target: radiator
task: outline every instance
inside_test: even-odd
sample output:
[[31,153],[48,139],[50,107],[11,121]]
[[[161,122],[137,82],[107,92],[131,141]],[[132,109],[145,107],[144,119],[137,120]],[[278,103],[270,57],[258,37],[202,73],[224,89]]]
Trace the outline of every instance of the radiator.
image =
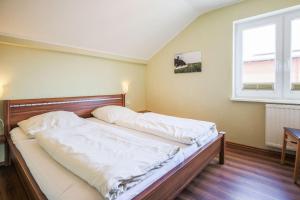
[[[267,146],[276,147],[282,148],[283,134],[283,127],[298,128],[300,128],[300,106],[292,105],[267,104],[266,105],[266,111],[265,118],[266,116],[265,133],[265,142]],[[295,149],[290,146],[288,146],[288,149]]]

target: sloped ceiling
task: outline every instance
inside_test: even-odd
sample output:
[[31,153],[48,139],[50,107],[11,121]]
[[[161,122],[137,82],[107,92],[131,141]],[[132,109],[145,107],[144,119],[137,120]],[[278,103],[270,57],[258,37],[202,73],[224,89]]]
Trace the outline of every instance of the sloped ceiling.
[[231,4],[239,2],[239,0],[41,0],[0,0],[0,32],[3,34],[8,34],[37,41],[41,41],[52,44],[64,45],[93,51],[100,52],[132,58],[147,60],[197,17],[207,11]]

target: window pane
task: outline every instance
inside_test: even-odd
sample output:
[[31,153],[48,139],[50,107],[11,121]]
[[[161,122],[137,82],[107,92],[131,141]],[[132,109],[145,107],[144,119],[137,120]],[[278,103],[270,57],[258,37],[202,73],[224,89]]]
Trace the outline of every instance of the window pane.
[[276,69],[275,65],[276,35],[276,24],[271,25],[263,26],[255,28],[249,29],[243,31],[243,85],[244,89],[273,89],[275,80],[275,73]]
[[291,63],[291,77],[292,89],[295,90],[299,90],[300,88],[300,19],[297,19],[292,21],[292,25],[291,32],[292,30],[291,39]]

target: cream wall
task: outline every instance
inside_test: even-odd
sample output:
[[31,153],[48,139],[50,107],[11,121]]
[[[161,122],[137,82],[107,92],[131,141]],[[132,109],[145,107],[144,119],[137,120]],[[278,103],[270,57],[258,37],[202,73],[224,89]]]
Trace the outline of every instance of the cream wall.
[[5,83],[2,99],[38,98],[49,97],[56,97],[88,95],[111,94],[122,93],[122,88],[121,84],[124,80],[130,83],[129,90],[127,97],[131,108],[138,110],[145,108],[145,65],[122,62],[86,56],[71,54],[67,54],[58,52],[11,46],[0,44],[0,81]]
[[[19,47],[0,44],[0,85],[4,85],[1,100],[6,99],[36,98],[51,97],[80,96],[88,95],[113,94],[122,93],[121,83],[125,81],[130,83],[129,90],[126,97],[128,106],[136,110],[145,110],[145,65],[122,62],[80,55],[60,53],[58,52]],[[2,101],[0,101],[0,115],[2,119]]]
[[[201,16],[196,20],[166,46],[155,55],[149,62],[146,72],[146,93],[147,109],[152,111],[180,116],[212,121],[216,122],[219,129],[227,132],[227,140],[256,147],[265,148],[264,141],[265,118],[264,109],[264,103],[258,103],[236,102],[230,100],[232,89],[232,22],[236,20],[283,8],[295,5],[300,4],[300,0],[246,0],[239,4],[213,11]],[[199,73],[179,74],[174,74],[173,69],[173,57],[175,53],[193,51],[202,51],[203,68],[203,72]]]

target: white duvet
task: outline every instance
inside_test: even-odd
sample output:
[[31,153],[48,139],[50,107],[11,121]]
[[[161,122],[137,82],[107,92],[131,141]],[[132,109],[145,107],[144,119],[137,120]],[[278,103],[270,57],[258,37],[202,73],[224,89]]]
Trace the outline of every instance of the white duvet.
[[120,118],[115,122],[117,125],[149,133],[165,138],[173,140],[179,142],[187,144],[191,144],[196,143],[201,146],[203,141],[211,135],[217,133],[217,131],[215,123],[204,121],[175,117],[154,113],[148,112],[150,113],[139,114],[133,115],[129,118]]
[[40,145],[44,149],[57,161],[65,167],[97,189],[106,199],[115,199],[122,193],[142,180],[151,174],[151,171],[162,166],[177,153],[179,152],[179,147],[152,140],[144,140],[139,137],[127,133],[126,131],[88,121],[84,124],[76,127],[63,129],[54,129],[41,132],[36,135],[36,139]]

